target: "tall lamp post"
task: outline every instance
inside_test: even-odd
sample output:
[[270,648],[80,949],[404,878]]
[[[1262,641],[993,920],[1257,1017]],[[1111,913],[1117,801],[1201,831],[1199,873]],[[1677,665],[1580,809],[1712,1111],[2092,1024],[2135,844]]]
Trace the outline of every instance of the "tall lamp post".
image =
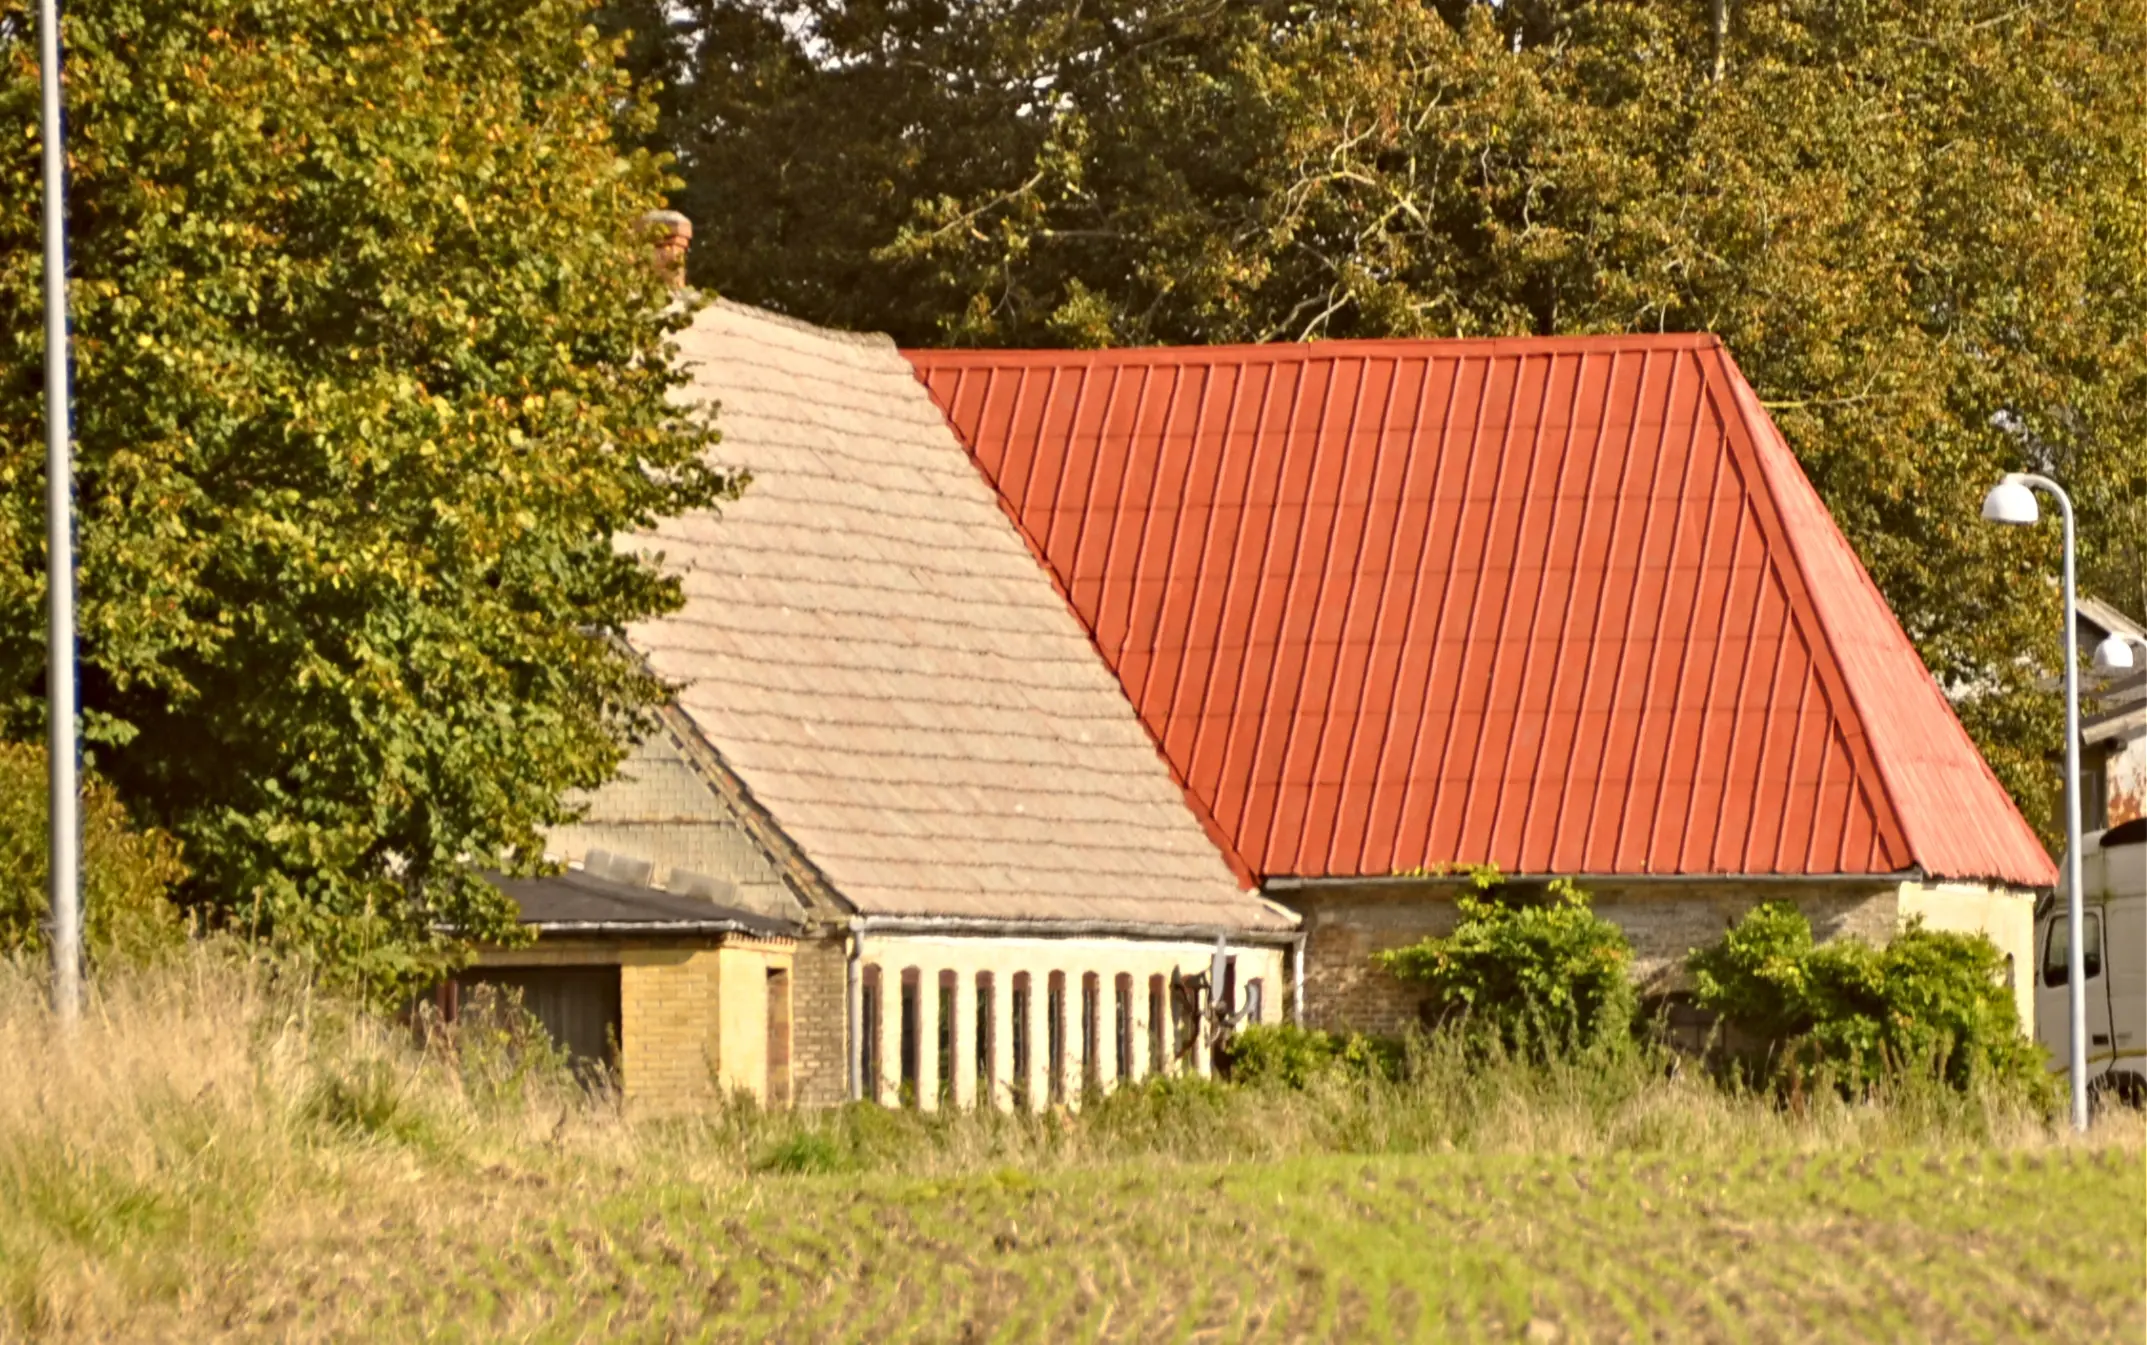
[[48,549],[49,882],[54,966],[53,1004],[62,1027],[73,1027],[81,1012],[82,978],[76,718],[74,590],[70,443],[62,102],[58,0],[41,0],[39,14],[42,109],[43,223],[46,330],[47,497]]
[[2066,867],[2068,944],[2069,1069],[2073,1128],[2084,1131],[2088,1124],[2083,930],[2082,813],[2080,794],[2080,743],[2074,510],[2068,495],[2056,482],[2039,475],[2011,473],[1990,490],[1982,506],[1985,521],[2010,526],[2033,526],[2041,519],[2034,491],[2044,491],[2058,502],[2063,523],[2064,687],[2066,722]]

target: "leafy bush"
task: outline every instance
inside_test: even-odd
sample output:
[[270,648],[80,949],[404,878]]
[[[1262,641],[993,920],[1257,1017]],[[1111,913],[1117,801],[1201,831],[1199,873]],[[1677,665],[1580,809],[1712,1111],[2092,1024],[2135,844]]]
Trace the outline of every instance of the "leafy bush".
[[1237,1032],[1222,1050],[1219,1063],[1229,1082],[1248,1086],[1302,1090],[1322,1075],[1334,1072],[1356,1077],[1378,1076],[1389,1079],[1399,1078],[1403,1056],[1401,1043],[1354,1033],[1341,1035],[1287,1024],[1250,1026]]
[[756,1171],[789,1174],[821,1174],[842,1171],[852,1166],[851,1156],[836,1140],[823,1131],[807,1130],[792,1133],[772,1143],[752,1164]]
[[1750,911],[1717,943],[1688,956],[1699,1006],[1717,1014],[1754,1041],[1731,1057],[1758,1074],[1792,1086],[1822,1076],[1855,1093],[1909,1072],[1925,1074],[1963,1091],[1983,1082],[2040,1093],[2048,1084],[2039,1051],[2024,1035],[2012,993],[2004,982],[2003,956],[1985,935],[1929,930],[1915,919],[1882,949],[1853,938],[1815,943],[1808,919],[1790,903],[1775,902]]
[[[176,842],[162,831],[135,829],[113,791],[100,780],[87,776],[80,806],[84,943],[93,962],[147,962],[179,946],[184,928],[167,893],[185,874]],[[39,955],[47,949],[49,911],[47,757],[39,745],[0,742],[0,951]]]
[[1632,949],[1622,930],[1590,909],[1588,895],[1568,880],[1553,881],[1538,898],[1508,891],[1495,870],[1480,869],[1458,899],[1459,921],[1452,934],[1376,955],[1377,964],[1402,979],[1431,989],[1433,1011],[1438,1020],[1469,1018],[1492,1029],[1507,1048],[1533,1055],[1560,1053],[1628,1040],[1639,1004],[1628,971]]
[[455,1020],[444,1023],[430,1003],[420,1004],[413,1018],[427,1049],[459,1079],[465,1098],[484,1115],[502,1114],[533,1105],[550,1105],[574,1095],[585,1084],[598,1095],[609,1091],[609,1077],[600,1069],[577,1075],[574,1060],[523,1002],[520,990],[479,983],[466,987]]

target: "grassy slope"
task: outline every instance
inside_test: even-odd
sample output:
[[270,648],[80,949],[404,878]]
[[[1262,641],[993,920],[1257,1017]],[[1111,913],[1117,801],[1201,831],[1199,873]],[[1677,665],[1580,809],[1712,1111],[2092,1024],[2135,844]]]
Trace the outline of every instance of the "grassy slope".
[[[818,1118],[723,1113],[692,1124],[630,1125],[476,1041],[452,1057],[412,1051],[405,1036],[206,960],[125,984],[107,984],[75,1050],[57,1050],[31,975],[0,979],[0,1339],[1055,1340],[1513,1338],[1608,1339],[2119,1339],[2147,1338],[2147,1135],[2138,1116],[2112,1117],[2081,1142],[2017,1112],[1925,1097],[1788,1112],[1656,1070],[1499,1073],[1428,1055],[1415,1085],[1265,1097],[1201,1087],[1138,1090],[1072,1119],[915,1118],[861,1108]],[[770,1161],[841,1172],[776,1176]]]

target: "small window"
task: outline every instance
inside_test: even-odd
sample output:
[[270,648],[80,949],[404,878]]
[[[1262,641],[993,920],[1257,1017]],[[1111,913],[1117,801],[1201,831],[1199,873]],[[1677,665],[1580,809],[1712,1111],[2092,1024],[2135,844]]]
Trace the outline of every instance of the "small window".
[[1166,999],[1167,991],[1164,977],[1159,974],[1150,976],[1148,1002],[1148,1053],[1147,1070],[1151,1077],[1167,1072],[1168,1058],[1166,1043],[1167,1014]]
[[1114,980],[1114,1010],[1115,1078],[1122,1082],[1130,1082],[1134,1077],[1133,984],[1132,976],[1121,972]]
[[881,1056],[882,990],[880,969],[876,966],[866,966],[862,975],[860,1025],[861,1094],[864,1099],[877,1100],[881,1094],[882,1066]]
[[937,1039],[935,1045],[937,1072],[936,1092],[941,1106],[951,1105],[953,1099],[955,1066],[957,1056],[956,1027],[957,974],[951,970],[940,973],[938,992]]
[[1031,1036],[1032,982],[1028,972],[1014,974],[1011,993],[1010,1024],[1013,1075],[1009,1082],[1014,1104],[1019,1110],[1031,1107],[1030,1081],[1032,1076],[1032,1045]]
[[1082,1082],[1084,1089],[1092,1089],[1100,1085],[1100,981],[1097,973],[1089,972],[1082,976],[1081,1042]]
[[901,1100],[904,1105],[915,1105],[918,1100],[918,1082],[921,1044],[919,1031],[920,997],[921,992],[918,970],[910,967],[901,974],[899,1038]]
[[996,1018],[992,972],[979,972],[975,981],[975,1076],[977,1080],[977,1101],[984,1106],[996,1104],[998,1079],[995,1072]]
[[1262,978],[1252,978],[1246,982],[1244,997],[1244,1015],[1246,1023],[1255,1025],[1264,1022],[1264,990]]
[[[2061,916],[2051,924],[2046,943],[2042,980],[2045,987],[2059,987],[2069,983],[2070,932],[2068,919]],[[2091,980],[2101,975],[2101,922],[2099,913],[2089,912],[2083,914],[2083,969],[2085,978]]]
[[1191,1062],[1197,1042],[1200,1008],[1197,991],[1194,984],[1174,970],[1170,986],[1170,1013],[1172,1029],[1172,1060],[1174,1064],[1180,1061]]
[[2089,754],[2082,758],[2079,794],[2082,814],[2083,831],[2100,831],[2109,827],[2108,808],[2108,760],[2102,754]]
[[1066,990],[1064,972],[1051,972],[1047,981],[1046,1025],[1047,1041],[1047,1099],[1050,1104],[1061,1104],[1065,1101],[1066,1063]]

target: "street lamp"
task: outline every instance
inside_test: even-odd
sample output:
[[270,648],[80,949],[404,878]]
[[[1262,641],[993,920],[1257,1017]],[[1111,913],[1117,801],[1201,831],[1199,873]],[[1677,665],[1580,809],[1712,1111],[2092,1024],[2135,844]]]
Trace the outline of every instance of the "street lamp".
[[2084,1131],[2088,1124],[2083,928],[2082,809],[2080,794],[2080,744],[2075,562],[2075,523],[2072,503],[2065,491],[2052,480],[2038,475],[2011,473],[1989,491],[1981,513],[1986,521],[2011,526],[2033,526],[2041,518],[2034,492],[2041,489],[2059,503],[2063,525],[2064,687],[2066,722],[2066,866],[2068,942],[2069,1066],[2073,1128]]
[[2135,645],[2147,650],[2147,639],[2118,632],[2113,632],[2099,643],[2092,656],[2092,666],[2100,672],[2124,672],[2133,670],[2138,665],[2131,648]]

